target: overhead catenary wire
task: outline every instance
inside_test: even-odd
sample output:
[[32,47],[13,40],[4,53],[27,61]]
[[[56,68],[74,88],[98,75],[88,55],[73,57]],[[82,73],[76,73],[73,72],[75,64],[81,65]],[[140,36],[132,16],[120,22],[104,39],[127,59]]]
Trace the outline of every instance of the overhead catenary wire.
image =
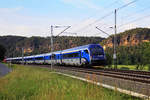
[[[88,27],[91,26],[96,23],[100,21],[113,14],[115,12],[113,11],[112,11],[108,13],[102,17],[89,24],[82,28],[76,31],[79,32]],[[139,0],[136,0],[132,1],[116,9],[117,11],[122,9],[130,5],[131,4],[132,4],[138,1]]]
[[132,1],[116,9],[117,11],[122,9],[140,0],[135,0],[133,1]]
[[144,19],[145,17],[145,19],[150,17],[150,13],[149,15],[144,16],[131,21],[124,24],[119,25],[118,28],[124,26],[124,25],[128,25],[129,24],[137,21],[141,21],[141,19]]
[[94,24],[99,21],[104,19],[109,16],[113,14],[113,12],[114,11],[110,12],[105,15],[99,19],[94,21],[94,22],[91,23],[82,28],[76,31],[79,32],[84,29]]
[[[127,22],[123,24],[118,25],[117,29],[118,28],[120,28],[126,25],[130,25],[128,24],[140,21],[145,20],[149,18],[150,18],[150,14],[143,16],[135,19],[131,21]],[[147,10],[150,8],[150,6],[145,8],[144,8],[138,11],[135,12],[139,12]],[[128,18],[136,14],[134,13],[135,14],[130,14],[130,16],[127,16]],[[109,28],[108,32],[110,30]]]
[[[97,13],[94,14],[90,16],[86,19],[82,20],[80,23],[86,22],[88,20],[94,17]],[[106,9],[110,8],[110,7],[120,1],[117,0],[116,1],[112,3],[105,7],[108,8]],[[97,10],[99,11],[103,10],[102,8],[101,10]],[[74,26],[78,25],[76,24],[74,25],[72,26]]]
[[[127,4],[120,7],[116,9],[117,11],[124,8],[133,3],[137,2],[139,0],[134,0],[134,1],[127,3]],[[139,17],[138,19],[131,21],[133,22],[139,20]],[[143,11],[147,8],[140,10]],[[150,16],[148,15],[149,16],[144,16],[146,17]],[[148,8],[149,8],[149,7],[148,6]],[[110,30],[110,29],[109,28],[109,30]],[[96,35],[96,34],[95,33],[95,35]]]
[[[83,20],[79,23],[83,23],[90,19],[94,17],[97,13],[94,14],[90,16],[86,19]],[[117,0],[116,1],[112,3],[105,7],[108,8],[106,9],[110,8],[110,7],[120,1]],[[103,13],[104,9],[102,9],[97,11],[101,12],[102,11]],[[71,26],[76,26],[80,24],[78,23],[78,24],[73,25]]]
[[127,18],[131,17],[136,16],[136,13],[143,12],[149,9],[150,9],[150,6],[146,7],[133,13],[129,14],[123,17]]
[[[148,19],[149,15],[147,15],[139,18],[137,18],[131,21],[127,22],[123,24],[118,25],[117,29],[118,28],[122,28],[121,27],[129,24],[137,21],[143,20],[145,20],[143,19],[147,17]],[[146,7],[131,14],[126,15],[125,17],[126,19],[128,18],[132,19],[130,18],[135,16],[136,18],[137,14],[137,13],[146,11],[146,10],[150,9],[150,6]],[[107,32],[111,30],[112,29],[109,29],[105,31],[107,31]]]
[[[96,16],[94,15],[98,13],[96,13],[90,16],[86,19],[85,19],[79,23],[81,23],[83,23],[87,21],[93,17]],[[106,7],[107,9],[114,5],[115,4],[119,2],[118,0],[117,0],[113,2],[107,6]],[[74,26],[78,26],[79,24],[78,22],[78,24],[71,25]],[[76,36],[78,31],[75,31],[77,32],[73,32],[76,33]],[[100,11],[103,9],[99,10]],[[113,12],[112,11],[112,13],[113,13]],[[97,21],[97,20],[96,19],[96,21]],[[104,24],[104,23],[103,22],[103,24]],[[108,24],[107,23],[107,25],[108,25]]]
[[[149,15],[143,16],[134,20],[128,22],[123,24],[118,25],[117,29],[118,28],[120,28],[126,25],[130,25],[128,24],[136,22],[143,20],[144,20],[150,17],[150,13]],[[111,29],[107,30],[107,31],[111,31],[109,30]]]

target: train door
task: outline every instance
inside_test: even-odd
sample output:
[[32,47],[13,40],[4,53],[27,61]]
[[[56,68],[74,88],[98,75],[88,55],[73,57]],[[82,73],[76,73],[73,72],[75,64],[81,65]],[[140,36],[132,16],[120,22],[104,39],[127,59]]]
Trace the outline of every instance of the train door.
[[79,51],[79,63],[81,66],[81,60],[82,54],[81,56],[81,51]]
[[62,64],[62,53],[60,53],[60,64]]
[[90,55],[88,50],[86,49],[87,50],[83,50],[82,55],[81,63],[88,64],[86,63],[90,63]]

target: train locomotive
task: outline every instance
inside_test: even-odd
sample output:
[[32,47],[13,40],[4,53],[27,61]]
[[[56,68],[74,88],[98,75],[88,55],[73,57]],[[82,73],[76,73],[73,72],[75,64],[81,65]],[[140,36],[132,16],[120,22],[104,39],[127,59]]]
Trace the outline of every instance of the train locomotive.
[[18,63],[31,64],[46,64],[63,65],[67,65],[78,66],[82,66],[87,65],[85,66],[92,65],[103,65],[106,59],[105,55],[104,50],[99,44],[89,44],[87,45],[76,47],[69,49],[59,51],[48,53],[36,55],[22,57],[8,58],[7,57],[6,62],[16,63],[20,64]]

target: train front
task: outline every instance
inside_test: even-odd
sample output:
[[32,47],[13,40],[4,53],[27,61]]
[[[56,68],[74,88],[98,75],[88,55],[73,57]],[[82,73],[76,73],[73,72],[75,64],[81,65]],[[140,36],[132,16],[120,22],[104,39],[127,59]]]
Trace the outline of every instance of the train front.
[[95,44],[92,45],[89,47],[90,53],[91,64],[94,65],[104,65],[106,60],[106,59],[105,55],[104,50],[100,45],[97,44],[93,45]]

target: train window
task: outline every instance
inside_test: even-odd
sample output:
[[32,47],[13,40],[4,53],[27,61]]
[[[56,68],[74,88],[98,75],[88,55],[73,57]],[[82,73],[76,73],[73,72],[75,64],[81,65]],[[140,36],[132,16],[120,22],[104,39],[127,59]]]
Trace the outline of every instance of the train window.
[[43,57],[36,57],[38,58],[34,58],[37,60],[43,60]]
[[90,50],[93,56],[94,55],[102,55],[103,53],[103,49],[99,47],[92,47],[94,48],[90,48]]
[[49,56],[49,59],[51,59],[51,56]]
[[89,53],[88,50],[84,50],[84,52],[88,54]]
[[26,60],[33,60],[33,58],[29,58]]
[[71,53],[69,54],[63,54],[63,58],[72,58],[79,57],[79,54],[77,53]]
[[77,53],[73,53],[73,57],[79,57],[79,54]]

